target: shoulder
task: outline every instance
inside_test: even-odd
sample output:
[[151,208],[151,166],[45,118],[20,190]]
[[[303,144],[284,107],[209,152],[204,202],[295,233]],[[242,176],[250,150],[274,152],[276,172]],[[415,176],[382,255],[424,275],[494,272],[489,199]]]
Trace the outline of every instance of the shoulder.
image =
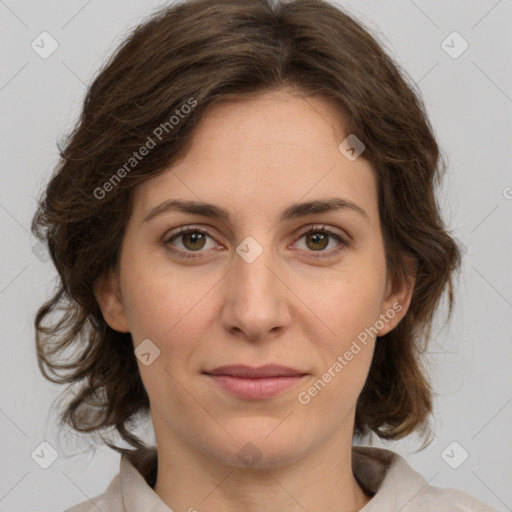
[[360,512],[389,512],[399,510],[403,512],[493,512],[497,511],[469,495],[459,490],[448,488],[442,488],[431,485],[405,461],[405,459],[396,453],[385,449],[359,446],[353,448],[353,471],[357,480],[373,497]]
[[105,492],[99,495],[65,510],[64,512],[98,512],[99,509],[103,512],[124,512],[123,502],[121,488],[121,475],[117,474],[111,481]]
[[63,512],[125,512],[127,506],[131,510],[162,510],[166,512],[170,510],[161,500],[152,487],[156,479],[157,463],[156,448],[152,448],[123,455],[120,460],[119,472],[111,481],[104,493],[74,506]]
[[456,489],[448,488],[442,488],[430,485],[427,485],[419,495],[417,500],[412,502],[416,504],[404,509],[405,512],[413,509],[418,512],[439,510],[443,510],[451,512],[497,512],[496,509],[490,507],[468,494]]

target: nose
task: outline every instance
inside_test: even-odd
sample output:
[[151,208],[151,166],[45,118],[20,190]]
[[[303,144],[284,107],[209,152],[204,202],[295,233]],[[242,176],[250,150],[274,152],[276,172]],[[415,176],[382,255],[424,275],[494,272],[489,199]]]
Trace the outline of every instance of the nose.
[[226,275],[225,290],[225,298],[222,309],[221,318],[224,328],[233,334],[252,341],[256,341],[268,338],[269,333],[283,331],[290,324],[291,318],[289,300],[293,294],[287,286],[279,269],[279,265],[270,249],[266,249],[252,262],[250,258],[246,260],[237,253],[234,258],[234,268]]

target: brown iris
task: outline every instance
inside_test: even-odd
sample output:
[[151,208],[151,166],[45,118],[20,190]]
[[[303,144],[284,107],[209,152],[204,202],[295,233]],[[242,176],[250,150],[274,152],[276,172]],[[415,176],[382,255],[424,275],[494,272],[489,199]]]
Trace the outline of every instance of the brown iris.
[[325,233],[320,233],[316,232],[318,233],[311,233],[306,235],[306,243],[308,243],[308,241],[313,240],[314,245],[315,244],[320,244],[321,246],[322,247],[317,247],[313,249],[323,249],[327,246],[328,242],[329,235]]
[[[192,250],[198,250],[204,248],[206,234],[195,231],[193,232],[189,232],[181,235],[183,240],[183,244],[187,249]],[[190,241],[190,246],[189,244]]]

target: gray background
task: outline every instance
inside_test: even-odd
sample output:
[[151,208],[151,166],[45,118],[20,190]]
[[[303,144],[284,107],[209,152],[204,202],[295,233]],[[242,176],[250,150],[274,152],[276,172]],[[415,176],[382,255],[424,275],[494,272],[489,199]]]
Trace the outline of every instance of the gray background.
[[[500,510],[512,510],[512,444],[510,440],[512,417],[511,355],[512,281],[510,267],[512,252],[511,222],[512,216],[512,72],[510,67],[512,11],[511,0],[470,2],[405,0],[341,2],[373,31],[421,89],[436,132],[450,164],[441,197],[446,220],[464,249],[464,265],[457,291],[457,303],[451,324],[435,330],[427,361],[436,393],[435,439],[426,450],[414,454],[419,445],[415,437],[396,443],[374,443],[397,451],[433,485],[460,488]],[[119,468],[119,456],[107,448],[83,453],[87,445],[69,433],[58,433],[51,407],[61,388],[45,381],[36,366],[32,317],[55,283],[55,272],[44,255],[32,252],[35,241],[28,231],[39,191],[57,160],[56,139],[72,127],[87,87],[97,70],[129,29],[162,3],[137,0],[92,0],[44,1],[0,0],[1,30],[1,65],[0,74],[2,184],[0,188],[0,220],[2,232],[2,262],[0,276],[1,339],[0,476],[0,511],[59,511],[103,492]],[[44,439],[54,447],[59,457],[48,469],[42,469],[30,456]],[[30,47],[42,31],[48,31],[60,46],[49,58],[43,59]],[[455,30],[470,44],[467,50],[455,59],[448,55],[440,44]],[[461,41],[448,38],[452,53],[461,50]],[[470,457],[455,470],[447,464],[459,465],[465,450]]]

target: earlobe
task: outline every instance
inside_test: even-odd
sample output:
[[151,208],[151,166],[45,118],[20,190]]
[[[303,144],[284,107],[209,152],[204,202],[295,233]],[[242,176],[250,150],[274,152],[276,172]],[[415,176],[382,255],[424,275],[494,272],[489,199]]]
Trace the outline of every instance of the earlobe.
[[94,294],[103,315],[105,322],[113,329],[119,332],[130,332],[124,306],[122,302],[121,295],[114,269],[111,269],[108,273],[98,278],[94,284]]
[[392,282],[389,278],[386,288],[386,292],[385,299],[382,306],[380,318],[384,324],[383,328],[378,330],[377,336],[382,336],[394,329],[403,318],[409,309],[413,293],[416,277],[416,260],[411,256],[405,256],[405,262],[407,271],[407,275],[398,282]]

